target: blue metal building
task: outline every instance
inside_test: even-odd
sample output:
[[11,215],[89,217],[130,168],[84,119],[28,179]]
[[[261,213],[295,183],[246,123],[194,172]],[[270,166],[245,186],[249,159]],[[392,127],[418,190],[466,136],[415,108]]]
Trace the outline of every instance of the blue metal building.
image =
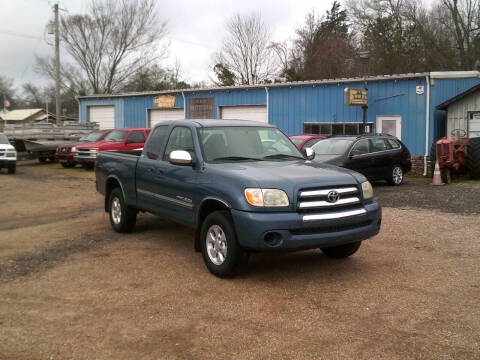
[[78,97],[81,122],[98,122],[101,127],[148,127],[159,121],[188,118],[234,118],[263,121],[277,126],[289,135],[307,132],[334,134],[346,133],[351,134],[361,131],[363,113],[360,106],[346,106],[344,102],[345,88],[368,88],[367,106],[367,120],[374,128],[376,132],[389,132],[400,138],[410,150],[413,156],[421,156],[428,155],[430,144],[436,139],[445,135],[445,111],[436,110],[436,106],[450,98],[480,83],[480,71],[466,71],[464,72],[438,72],[407,74],[361,78],[326,80],[258,85],[121,94],[117,95],[97,95]]

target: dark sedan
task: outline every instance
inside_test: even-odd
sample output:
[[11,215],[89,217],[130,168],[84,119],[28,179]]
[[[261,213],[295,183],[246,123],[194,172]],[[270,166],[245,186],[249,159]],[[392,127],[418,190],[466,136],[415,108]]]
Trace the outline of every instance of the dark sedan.
[[312,148],[316,153],[314,161],[323,162],[357,171],[363,174],[370,180],[387,180],[390,185],[399,185],[403,182],[404,174],[411,170],[411,156],[409,150],[400,140],[395,137],[387,135],[362,135],[360,136],[344,136],[334,137],[322,140],[315,144]]

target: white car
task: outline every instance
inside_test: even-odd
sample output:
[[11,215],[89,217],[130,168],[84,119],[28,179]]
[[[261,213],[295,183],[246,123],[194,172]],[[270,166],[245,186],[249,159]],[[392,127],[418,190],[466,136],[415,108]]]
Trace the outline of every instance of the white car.
[[8,139],[4,133],[0,133],[0,169],[4,167],[8,169],[9,174],[14,174],[16,170],[17,153],[14,147],[10,143]]

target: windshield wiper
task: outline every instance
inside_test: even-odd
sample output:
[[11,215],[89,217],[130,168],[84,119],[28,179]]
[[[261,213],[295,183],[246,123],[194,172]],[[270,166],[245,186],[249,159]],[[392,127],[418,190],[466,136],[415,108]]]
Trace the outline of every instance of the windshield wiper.
[[213,159],[213,161],[230,160],[249,161],[263,161],[263,159],[259,158],[250,157],[234,156],[228,156],[226,157],[221,157]]
[[302,157],[297,156],[293,155],[285,154],[275,154],[273,155],[269,155],[262,158],[265,159],[300,159],[304,160],[304,158]]

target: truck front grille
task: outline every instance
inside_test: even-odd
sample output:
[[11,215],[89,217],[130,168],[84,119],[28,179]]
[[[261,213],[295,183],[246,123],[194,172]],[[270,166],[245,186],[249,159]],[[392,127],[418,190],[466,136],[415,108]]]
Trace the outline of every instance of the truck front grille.
[[80,148],[78,149],[77,150],[77,156],[82,157],[87,157],[96,158],[97,154],[97,150],[96,149]]
[[304,213],[313,211],[317,213],[326,210],[344,210],[358,207],[361,201],[358,188],[355,186],[344,186],[340,187],[317,188],[313,189],[301,189],[298,194],[297,207],[297,211]]

